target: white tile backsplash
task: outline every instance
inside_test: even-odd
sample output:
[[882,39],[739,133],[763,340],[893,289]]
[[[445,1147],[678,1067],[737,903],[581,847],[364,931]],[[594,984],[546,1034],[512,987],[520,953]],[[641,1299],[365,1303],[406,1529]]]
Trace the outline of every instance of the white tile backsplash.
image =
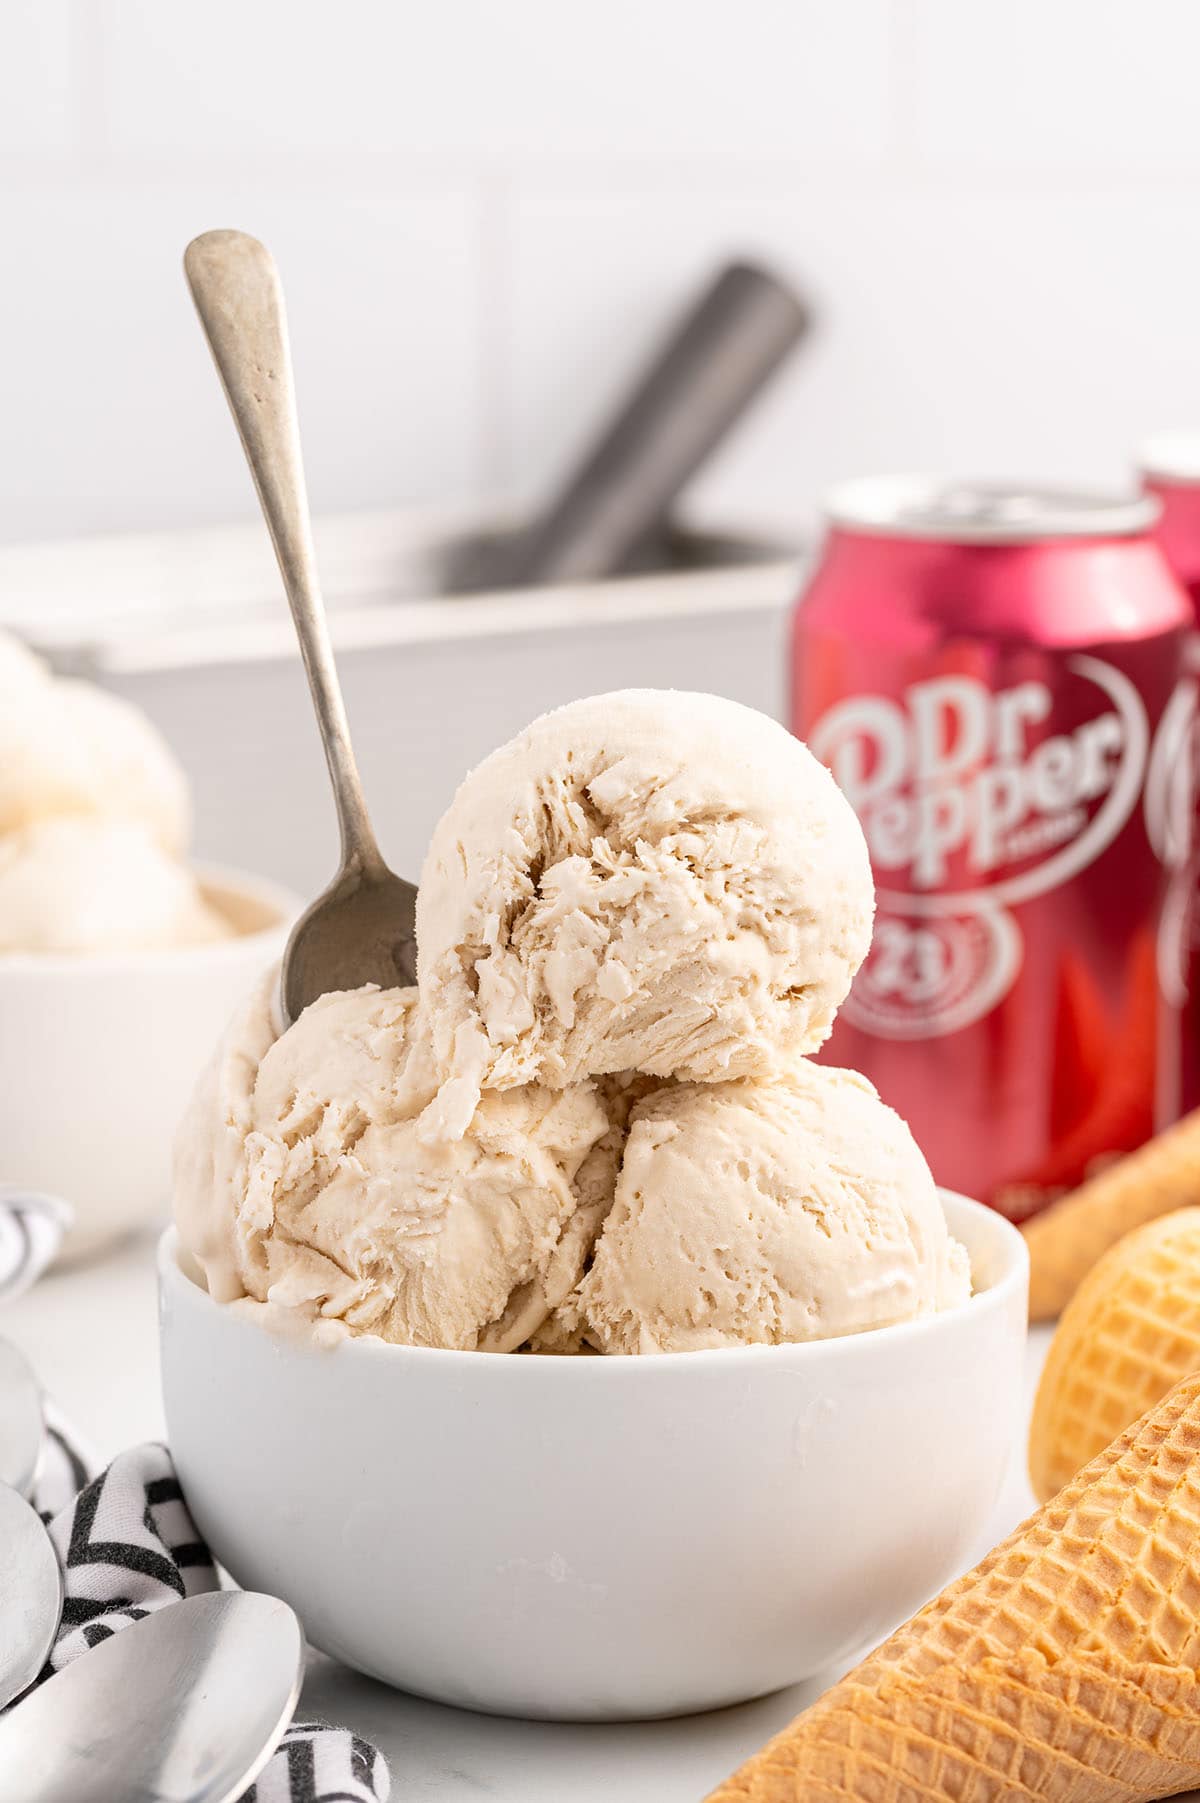
[[901,31],[910,34],[914,135],[917,151],[932,164],[957,169],[1000,168],[1044,176],[1058,171],[1181,176],[1200,174],[1200,113],[1195,104],[1197,67],[1200,62],[1200,7],[1185,0],[968,0],[902,0]]
[[273,247],[286,283],[310,492],[321,511],[462,492],[478,486],[478,315],[480,291],[473,194],[452,186],[415,188],[395,181],[280,183],[219,172],[210,177],[53,179],[0,193],[5,253],[20,262],[21,279],[0,283],[0,418],[0,536],[9,540],[72,531],[193,523],[240,517],[254,509],[249,479],[184,283],[180,260],[185,242],[199,230],[232,224],[262,235]]
[[254,504],[178,270],[185,240],[210,224],[242,224],[270,240],[289,290],[311,489],[323,511],[495,490],[539,491],[587,433],[695,285],[729,254],[756,254],[796,276],[819,308],[819,332],[695,486],[699,504],[729,513],[804,519],[828,480],[866,467],[923,465],[1099,479],[1121,475],[1131,443],[1159,422],[1200,420],[1200,262],[1193,193],[1200,184],[1200,119],[1191,94],[1200,53],[1200,7],[1192,0],[570,0],[11,0],[0,6],[0,539],[246,517]]
[[682,0],[522,0],[502,5],[495,0],[293,0],[287,9],[239,0],[205,0],[203,7],[150,0],[108,0],[114,30],[107,55],[112,140],[123,148],[203,154],[396,151],[415,156],[527,153],[551,156],[881,154],[887,139],[890,0],[720,0],[708,5]]
[[709,511],[803,517],[829,481],[864,470],[898,467],[1120,481],[1145,422],[1200,408],[1200,237],[1188,228],[1195,206],[1188,191],[990,189],[985,195],[900,180],[863,182],[685,187],[522,188],[513,207],[509,379],[513,478],[544,482],[609,403],[683,293],[732,247],[769,258],[813,293],[819,328],[785,376],[701,477],[694,495]]
[[71,148],[74,130],[71,13],[71,0],[4,0],[0,7],[0,153],[63,153]]

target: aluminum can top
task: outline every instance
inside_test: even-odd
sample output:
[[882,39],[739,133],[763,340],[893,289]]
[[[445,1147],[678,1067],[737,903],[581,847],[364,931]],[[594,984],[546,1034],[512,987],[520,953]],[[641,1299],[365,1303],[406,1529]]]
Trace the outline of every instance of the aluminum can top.
[[1162,506],[1153,495],[1120,494],[991,481],[959,481],[925,475],[891,475],[856,479],[833,489],[825,508],[833,526],[856,533],[969,545],[1025,545],[1084,538],[1123,538],[1147,533],[1157,522]]
[[1138,448],[1135,461],[1141,474],[1150,480],[1170,485],[1187,486],[1200,485],[1200,431],[1172,431],[1157,434],[1145,440]]

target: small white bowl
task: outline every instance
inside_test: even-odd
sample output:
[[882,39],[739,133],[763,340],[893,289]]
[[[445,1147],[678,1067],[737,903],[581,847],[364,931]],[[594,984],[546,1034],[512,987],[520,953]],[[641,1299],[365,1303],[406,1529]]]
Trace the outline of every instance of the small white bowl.
[[957,1311],[830,1342],[619,1358],[508,1357],[392,1346],[365,1337],[319,1346],[309,1333],[271,1328],[254,1304],[217,1305],[181,1268],[174,1233],[163,1236],[159,1263],[164,1396],[173,1455],[198,1526],[238,1583],[281,1596],[297,1609],[312,1643],[358,1670],[437,1701],[500,1714],[581,1721],[654,1717],[724,1706],[808,1677],[874,1643],[968,1560],[995,1504],[1016,1432],[1026,1325],[1027,1259],[1021,1235],[999,1215],[955,1195],[944,1196],[948,1225],[970,1252],[978,1293]]
[[85,1257],[138,1226],[163,1218],[169,1212],[171,1143],[192,1088],[232,1013],[265,968],[279,956],[300,904],[290,893],[259,879],[216,868],[198,871],[205,896],[240,929],[235,937],[191,947],[124,954],[0,954],[0,1181],[60,1195],[74,1208],[76,1223],[63,1246],[66,1258]]

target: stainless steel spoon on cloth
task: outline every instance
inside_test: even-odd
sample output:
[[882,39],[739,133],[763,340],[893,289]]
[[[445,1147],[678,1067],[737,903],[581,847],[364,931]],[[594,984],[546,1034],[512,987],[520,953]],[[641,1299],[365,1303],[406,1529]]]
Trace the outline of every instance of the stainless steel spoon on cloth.
[[55,1550],[38,1514],[16,1490],[0,1482],[0,1711],[30,1686],[41,1671],[53,1645],[64,1605],[62,1577]]
[[283,1602],[254,1592],[207,1593],[171,1604],[118,1631],[53,1676],[0,1719],[0,1803],[192,1803],[233,1803],[253,1782],[278,1745],[295,1708],[302,1679],[303,1639],[296,1616]]
[[32,1494],[40,1462],[45,1430],[41,1388],[35,1375],[22,1354],[8,1341],[0,1339],[0,1481],[28,1500]]
[[374,982],[385,988],[415,981],[415,886],[396,876],[384,863],[371,827],[353,751],[318,582],[307,501],[282,288],[272,256],[260,242],[241,232],[222,230],[205,233],[189,245],[183,258],[187,280],[247,457],[279,566],[299,641],[335,794],[341,838],[341,867],[333,882],[300,918],[285,949],[280,995],[286,1025],[321,994]]

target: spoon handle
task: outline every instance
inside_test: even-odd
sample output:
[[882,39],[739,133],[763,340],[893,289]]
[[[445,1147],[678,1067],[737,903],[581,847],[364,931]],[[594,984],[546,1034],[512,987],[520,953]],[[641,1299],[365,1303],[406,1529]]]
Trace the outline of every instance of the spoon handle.
[[366,868],[382,864],[365,805],[319,587],[308,509],[282,287],[274,260],[264,245],[249,235],[231,230],[212,230],[192,240],[183,256],[187,280],[243,445],[278,562],[299,642],[335,794],[344,863]]

